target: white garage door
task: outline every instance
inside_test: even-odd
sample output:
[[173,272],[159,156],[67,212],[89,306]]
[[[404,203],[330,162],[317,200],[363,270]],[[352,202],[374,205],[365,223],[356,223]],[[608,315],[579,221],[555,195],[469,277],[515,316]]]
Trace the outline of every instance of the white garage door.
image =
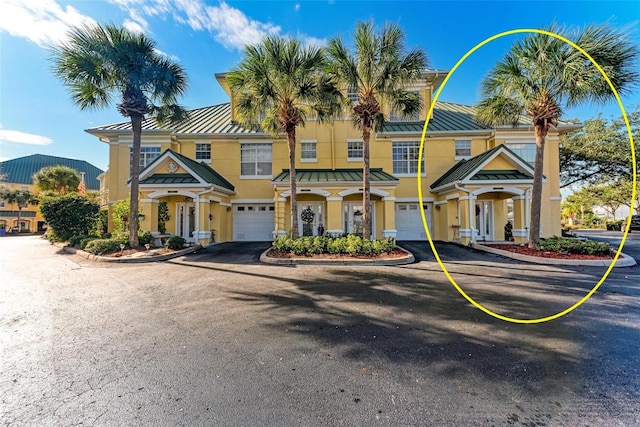
[[239,204],[233,206],[233,241],[273,241],[273,232],[275,224],[274,205],[270,204]]
[[[419,203],[396,203],[395,208],[395,218],[397,234],[395,240],[428,240],[423,224],[419,206]],[[431,219],[432,203],[425,203],[424,205],[426,218],[430,233],[433,233],[432,223]]]

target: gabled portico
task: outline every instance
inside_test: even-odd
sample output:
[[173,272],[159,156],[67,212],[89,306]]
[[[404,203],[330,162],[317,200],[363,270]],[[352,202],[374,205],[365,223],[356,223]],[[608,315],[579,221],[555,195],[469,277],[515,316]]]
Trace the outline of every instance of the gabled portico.
[[466,244],[470,242],[505,240],[504,226],[511,221],[514,242],[525,242],[528,238],[530,195],[533,182],[533,167],[504,145],[499,145],[494,148],[477,156],[459,162],[431,185],[431,191],[439,197],[435,203],[438,228],[437,233],[441,240],[456,241]]

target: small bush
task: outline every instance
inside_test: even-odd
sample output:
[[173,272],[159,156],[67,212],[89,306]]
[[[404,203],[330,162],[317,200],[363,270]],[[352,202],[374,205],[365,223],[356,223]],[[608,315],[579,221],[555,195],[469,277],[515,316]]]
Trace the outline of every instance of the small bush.
[[173,236],[168,240],[167,245],[169,249],[178,250],[183,249],[186,242],[187,241],[183,238],[179,236]]
[[144,232],[139,232],[138,235],[139,244],[142,246],[153,243],[154,239],[153,235],[148,231]]
[[69,245],[76,248],[85,249],[88,243],[93,240],[99,239],[99,237],[94,235],[76,235],[78,236],[74,236],[69,239]]
[[580,254],[598,255],[603,254],[608,254],[610,250],[609,246],[605,243],[587,240],[586,241],[582,240],[565,238],[555,236],[547,239],[540,239],[537,244],[538,248],[550,251]]
[[97,255],[100,255],[109,252],[115,252],[120,250],[120,244],[125,244],[122,239],[114,238],[110,239],[96,239],[91,241],[86,245],[85,250],[90,253]]

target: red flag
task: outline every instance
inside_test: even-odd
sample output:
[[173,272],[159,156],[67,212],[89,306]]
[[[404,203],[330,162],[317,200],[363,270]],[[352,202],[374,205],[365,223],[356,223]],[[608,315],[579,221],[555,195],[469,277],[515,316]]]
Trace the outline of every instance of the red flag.
[[84,176],[85,176],[85,172],[81,172],[81,180],[78,186],[78,191],[82,196],[86,195],[86,188]]

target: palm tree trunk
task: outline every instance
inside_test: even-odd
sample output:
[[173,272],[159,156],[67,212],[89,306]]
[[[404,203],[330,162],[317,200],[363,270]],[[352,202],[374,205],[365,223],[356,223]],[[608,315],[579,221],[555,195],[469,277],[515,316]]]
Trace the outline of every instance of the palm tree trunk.
[[20,226],[21,218],[21,208],[22,210],[20,203],[18,202],[17,204],[18,208],[17,225],[18,233],[20,233],[21,229],[21,224]]
[[141,138],[142,128],[141,130],[142,116],[135,114],[130,117],[131,119],[133,135],[132,160],[131,171],[131,191],[130,200],[129,223],[129,243],[130,247],[138,247],[138,221],[137,221],[139,206],[139,183]]
[[294,240],[299,237],[298,226],[298,217],[297,194],[295,160],[296,136],[295,126],[291,129],[288,129],[286,133],[289,151],[290,189],[291,219],[291,236]]
[[541,204],[542,200],[543,169],[544,151],[546,132],[543,126],[536,125],[535,129],[536,135],[536,153],[534,167],[534,176],[532,192],[530,225],[528,247],[533,249],[540,237]]
[[370,239],[372,227],[370,203],[370,142],[371,128],[365,125],[363,128],[363,201],[363,239]]

